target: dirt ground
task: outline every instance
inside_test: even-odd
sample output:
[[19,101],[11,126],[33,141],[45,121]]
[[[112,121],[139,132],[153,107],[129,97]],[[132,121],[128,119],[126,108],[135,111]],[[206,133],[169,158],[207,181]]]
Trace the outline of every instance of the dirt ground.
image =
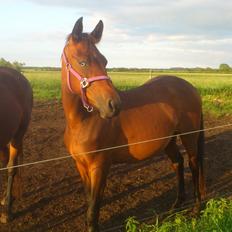
[[[13,209],[15,219],[8,225],[0,225],[0,231],[12,231],[23,232],[42,231],[40,232],[51,231],[60,232],[85,231],[85,216],[86,208],[85,197],[81,180],[79,175],[75,168],[72,158],[68,158],[60,161],[56,161],[25,167],[23,169],[23,197],[15,202]],[[100,227],[103,231],[124,223],[126,218],[133,215],[142,218],[167,211],[171,206],[175,199],[176,193],[176,180],[169,161],[165,155],[162,155],[145,161],[134,164],[122,164],[113,166],[109,176],[100,215]],[[49,105],[43,105],[36,103],[33,112],[31,124],[25,139],[24,163],[68,155],[63,144],[64,118],[62,108],[60,104],[52,101]],[[206,133],[206,146],[205,163],[208,193],[210,197],[224,194],[228,195],[232,188],[232,145],[231,141],[232,135],[232,128],[226,128],[212,131]],[[190,172],[187,163],[187,157],[185,157],[185,173],[187,196],[188,201],[192,199],[192,185]],[[232,118],[229,117],[216,120],[208,117],[205,118],[205,128],[225,124],[232,122]],[[120,231],[115,228],[110,231]],[[2,171],[1,175],[5,175]]]

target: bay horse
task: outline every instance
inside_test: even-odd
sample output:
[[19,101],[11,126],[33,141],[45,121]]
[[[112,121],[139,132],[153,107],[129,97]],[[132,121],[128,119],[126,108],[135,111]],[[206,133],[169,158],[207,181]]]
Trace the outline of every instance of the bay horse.
[[19,72],[13,69],[5,67],[0,67],[0,157],[4,168],[7,164],[8,170],[8,178],[7,187],[4,198],[2,199],[1,204],[3,208],[0,220],[2,224],[9,222],[12,218],[12,206],[13,198],[18,198],[21,194],[21,176],[19,168],[12,168],[12,166],[22,163],[23,153],[23,139],[26,131],[28,127],[31,115],[32,107],[33,103],[32,90],[30,85],[27,79]]
[[[183,165],[183,158],[176,143],[176,137],[159,140],[144,144],[130,145],[132,143],[196,130],[203,129],[202,106],[201,99],[196,89],[185,80],[172,76],[160,76],[149,81],[137,88],[121,92],[116,90],[106,71],[107,60],[95,46],[101,40],[103,29],[103,22],[99,21],[92,33],[83,33],[82,17],[76,22],[72,31],[68,37],[62,55],[62,100],[66,121],[64,140],[67,149],[75,161],[84,185],[88,202],[87,217],[88,232],[95,232],[99,231],[98,221],[100,206],[110,166],[114,163],[129,162],[146,159],[163,151],[167,154],[177,175],[177,197],[174,206],[179,207],[183,202],[185,197]],[[182,142],[188,154],[190,167],[193,179],[195,202],[194,211],[199,210],[204,192],[203,159],[204,136],[202,132],[181,136]],[[129,143],[128,147],[105,151],[101,149]],[[94,150],[99,151],[91,154],[82,154]]]

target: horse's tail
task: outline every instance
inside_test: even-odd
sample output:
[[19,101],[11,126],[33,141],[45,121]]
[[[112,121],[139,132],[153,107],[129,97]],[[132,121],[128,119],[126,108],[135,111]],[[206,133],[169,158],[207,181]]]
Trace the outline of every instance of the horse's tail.
[[198,140],[198,155],[199,173],[199,181],[201,197],[204,198],[205,198],[206,194],[206,187],[204,173],[204,147],[205,143],[204,126],[203,113],[201,113],[201,117],[200,130]]

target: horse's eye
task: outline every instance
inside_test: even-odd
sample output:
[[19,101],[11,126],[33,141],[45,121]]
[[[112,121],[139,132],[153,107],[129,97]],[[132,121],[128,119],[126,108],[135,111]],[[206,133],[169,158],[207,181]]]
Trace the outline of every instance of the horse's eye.
[[87,66],[87,63],[84,61],[82,61],[78,63],[81,65],[79,66],[83,67]]

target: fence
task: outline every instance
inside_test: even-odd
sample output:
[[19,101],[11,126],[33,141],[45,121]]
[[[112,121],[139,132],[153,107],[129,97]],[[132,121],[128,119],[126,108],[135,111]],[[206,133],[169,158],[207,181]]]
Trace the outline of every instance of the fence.
[[[90,155],[95,154],[99,152],[106,152],[111,150],[123,148],[125,147],[148,143],[160,140],[174,138],[172,137],[183,136],[201,132],[202,131],[209,131],[221,129],[228,128],[232,127],[232,123],[227,123],[229,124],[220,125],[213,127],[206,128],[201,130],[188,131],[188,132],[173,135],[169,135],[162,137],[157,138],[153,138],[146,140],[140,141],[136,141],[132,143],[128,144],[123,144],[116,146],[108,147],[90,151],[80,153],[75,155],[79,156],[82,155]],[[8,169],[9,168],[15,168],[31,166],[36,165],[42,165],[42,164],[54,161],[60,161],[71,158],[73,156],[67,155],[63,155],[65,156],[51,158],[38,161],[30,162],[8,167],[0,168],[0,171],[4,171]],[[157,215],[153,215],[141,218],[139,218],[139,221],[146,221],[150,219],[154,218],[157,216],[162,217],[166,215],[170,214],[170,211]],[[121,224],[104,230],[102,231],[104,232],[119,231],[123,228],[124,228],[124,224]],[[183,207],[175,209],[175,211],[171,211],[172,214],[176,212],[179,212],[193,205],[193,201],[190,201]],[[46,104],[41,104],[37,105],[37,107],[46,106],[48,106],[52,104],[50,103],[44,103]],[[219,196],[221,197],[225,197],[231,194],[232,194],[232,192],[228,192]],[[207,201],[210,197],[210,195],[207,195],[207,200],[203,201],[203,202]]]
[[[220,129],[228,127],[232,127],[232,123],[228,123],[230,124],[226,124],[204,129],[197,130],[181,133],[173,135],[163,136],[165,137],[154,138],[146,140],[134,142],[132,143],[109,147],[104,148],[90,151],[78,153],[79,154],[74,154],[74,156],[89,155],[105,151],[109,151],[111,150],[118,149],[130,146],[138,145],[141,144],[148,143],[161,140],[173,138],[179,136],[183,136],[201,132],[205,131],[204,132],[212,130]],[[63,160],[72,157],[69,155],[65,155],[65,156],[42,160],[18,165],[5,167],[4,168],[0,168],[0,171],[2,171],[6,170],[10,168],[16,168],[29,166],[46,163],[48,162],[55,161]]]

